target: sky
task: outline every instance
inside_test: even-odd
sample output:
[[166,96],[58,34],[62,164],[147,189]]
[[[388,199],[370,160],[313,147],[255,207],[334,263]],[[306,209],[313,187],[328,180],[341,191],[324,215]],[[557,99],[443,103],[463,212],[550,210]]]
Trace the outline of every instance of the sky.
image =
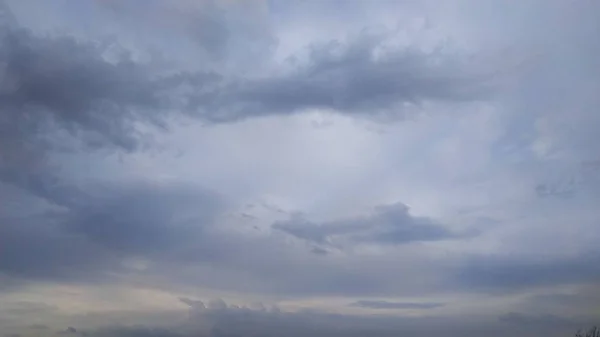
[[404,0],[386,1],[296,0],[0,0],[0,337],[80,337],[392,336],[442,334],[446,336],[566,336],[600,321],[600,94],[600,2],[591,0]]

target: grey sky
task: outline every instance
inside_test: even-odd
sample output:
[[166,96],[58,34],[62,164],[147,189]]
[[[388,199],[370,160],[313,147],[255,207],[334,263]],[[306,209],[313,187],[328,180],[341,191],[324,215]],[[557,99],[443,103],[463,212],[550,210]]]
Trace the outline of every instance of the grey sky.
[[307,334],[319,336],[366,334],[378,336],[443,332],[448,335],[564,335],[599,320],[600,212],[600,133],[600,3],[593,1],[529,0],[508,3],[497,0],[399,1],[270,1],[0,0],[0,334],[108,336],[225,336]]

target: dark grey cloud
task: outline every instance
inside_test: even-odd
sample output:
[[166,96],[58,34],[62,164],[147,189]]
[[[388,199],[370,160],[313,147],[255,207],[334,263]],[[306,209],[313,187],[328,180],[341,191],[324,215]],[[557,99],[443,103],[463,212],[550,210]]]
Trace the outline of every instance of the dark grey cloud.
[[578,330],[586,329],[594,324],[594,321],[584,317],[567,317],[550,314],[526,314],[518,312],[509,312],[498,317],[498,322],[507,330],[519,331],[521,335],[555,335],[574,336]]
[[540,258],[536,259],[523,257],[497,256],[480,256],[465,259],[459,272],[458,279],[460,284],[475,291],[508,292],[520,291],[540,286],[573,285],[584,283],[594,283],[600,281],[600,256],[596,251],[582,253],[574,257],[546,259]]
[[114,261],[111,253],[103,250],[87,241],[60,229],[62,214],[50,209],[36,207],[37,200],[29,196],[23,196],[19,197],[18,190],[7,188],[0,188],[0,196],[7,207],[2,207],[0,214],[0,274],[26,279],[52,278],[66,280],[76,278],[82,278],[92,271],[96,270],[94,279],[100,279],[99,274],[103,273]]
[[[124,257],[133,256],[169,260],[190,251],[198,255],[196,261],[202,260],[202,254],[214,254],[216,245],[210,245],[205,249],[204,229],[209,227],[222,209],[218,196],[201,188],[185,185],[140,182],[132,183],[99,184],[85,188],[77,188],[77,197],[62,203],[60,209],[43,207],[19,214],[19,210],[36,205],[36,199],[26,194],[19,198],[14,194],[1,196],[13,206],[0,211],[0,273],[27,280],[54,279],[92,282],[103,280],[117,272],[127,272],[121,262]],[[19,191],[14,188],[0,190],[2,192]],[[47,197],[53,201],[53,193]]]
[[28,220],[39,220],[36,226],[21,220],[8,222],[5,218],[0,218],[3,222],[0,231],[1,236],[0,241],[0,273],[28,280],[51,279],[67,281],[77,279],[84,279],[91,282],[105,278],[99,276],[110,270],[115,262],[112,254],[72,235],[55,229],[56,227],[44,221],[43,217]]
[[354,243],[372,243],[397,245],[423,241],[435,241],[462,238],[475,233],[456,233],[432,219],[424,217],[411,216],[409,207],[401,203],[375,207],[373,214],[366,216],[326,222],[322,223],[317,223],[306,220],[302,215],[295,215],[290,220],[276,222],[271,226],[275,229],[279,230],[301,239],[318,244],[327,244],[336,239],[347,239]]
[[[290,114],[312,108],[329,109],[354,116],[400,118],[406,116],[406,104],[416,106],[424,102],[437,101],[460,103],[486,100],[491,96],[490,76],[469,68],[463,59],[445,55],[444,51],[429,53],[411,49],[391,50],[376,60],[374,51],[385,42],[385,35],[366,33],[347,42],[335,41],[326,44],[310,46],[307,59],[293,66],[293,70],[279,76],[241,80],[227,86],[219,99],[210,103],[210,110],[218,112],[208,116],[209,120],[222,121],[241,119],[256,116],[276,114]],[[201,109],[208,101],[196,99],[195,105]]]
[[565,312],[570,313],[580,313],[586,315],[594,316],[597,312],[598,303],[600,303],[600,287],[597,282],[576,286],[573,291],[566,292],[562,291],[551,292],[530,296],[518,309],[527,312],[535,312],[542,308],[551,308],[557,313]]
[[[164,109],[197,109],[200,118],[215,121],[230,121],[259,115],[286,114],[313,107],[330,108],[347,113],[361,112],[368,115],[371,111],[391,108],[401,103],[433,100],[468,101],[484,98],[481,83],[463,74],[467,71],[453,61],[448,64],[433,65],[445,56],[409,50],[393,51],[377,62],[372,56],[373,50],[382,43],[382,36],[368,34],[346,44],[336,42],[328,45],[312,47],[307,64],[298,66],[292,72],[279,77],[232,79],[207,91],[208,84],[218,82],[219,76],[201,73],[184,73],[160,78],[161,70],[138,63],[126,54],[110,62],[107,58],[108,46],[90,41],[83,41],[68,37],[53,37],[36,35],[16,25],[7,25],[2,27],[2,87],[0,102],[3,118],[2,128],[5,138],[10,130],[19,139],[40,138],[48,128],[59,127],[77,135],[86,134],[87,143],[94,146],[116,145],[128,149],[135,148],[139,133],[133,125],[140,120],[161,127],[165,126]],[[176,94],[186,84],[191,91],[189,95]],[[216,34],[221,29],[200,29],[206,34]]]
[[115,251],[152,255],[161,253],[165,255],[177,248],[182,248],[192,243],[202,235],[202,230],[213,223],[216,215],[220,212],[219,197],[213,193],[191,186],[154,183],[141,183],[128,186],[109,186],[87,200],[76,205],[71,211],[65,225],[69,232],[83,235],[91,241]]
[[325,256],[329,254],[330,252],[327,250],[323,248],[319,247],[313,247],[311,250],[312,253],[318,255]]
[[[232,121],[251,117],[278,114],[290,114],[312,108],[332,109],[341,113],[359,116],[370,116],[383,115],[396,118],[404,116],[405,104],[418,105],[427,101],[460,102],[469,102],[489,99],[493,92],[491,82],[497,69],[475,69],[471,55],[450,50],[441,46],[433,51],[425,51],[413,47],[391,48],[385,44],[397,32],[367,29],[359,34],[340,40],[309,44],[302,52],[292,55],[288,58],[283,71],[272,72],[278,75],[266,75],[228,79],[217,93],[189,97],[189,107],[200,112],[203,118],[215,122]],[[192,14],[180,15],[185,27],[189,21],[209,26],[191,30],[204,45],[213,45],[212,51],[222,55],[226,49],[232,55],[234,49],[247,56],[255,54],[251,52],[257,45],[268,50],[273,43],[273,34],[264,32],[264,26],[238,16],[236,10],[222,16],[222,9],[210,2],[205,11],[218,20],[195,17],[191,20]]]
[[[78,198],[78,192],[72,187],[61,186],[65,177],[59,173],[60,163],[50,163],[58,152],[86,149],[105,149],[133,151],[148,140],[136,125],[140,123],[160,128],[166,128],[168,116],[162,109],[177,107],[172,90],[184,81],[190,81],[199,87],[204,80],[211,81],[211,76],[198,73],[185,76],[163,76],[149,66],[137,63],[126,54],[110,60],[107,54],[111,46],[93,41],[85,41],[67,36],[37,35],[18,25],[15,20],[4,20],[6,24],[0,25],[0,181],[20,187],[61,206]],[[11,13],[5,7],[0,9],[6,16],[11,17]]]
[[432,302],[426,302],[422,303],[414,302],[395,302],[376,300],[361,300],[350,304],[350,306],[374,309],[412,309],[410,310],[419,309],[432,309],[442,307],[446,305],[444,303]]
[[580,323],[566,318],[554,315],[549,314],[543,315],[529,315],[515,312],[512,312],[499,316],[499,321],[510,324],[526,326],[530,326],[534,325],[541,326],[561,326],[570,325],[575,329]]
[[84,139],[88,145],[96,147],[114,145],[130,150],[136,147],[137,132],[133,124],[140,120],[162,126],[162,116],[156,111],[167,106],[161,82],[151,78],[151,70],[126,58],[111,62],[104,57],[106,47],[90,41],[86,42],[67,37],[55,37],[37,36],[26,30],[17,27],[5,29],[2,35],[2,52],[0,58],[2,66],[2,90],[0,94],[0,108],[2,112],[2,137],[30,141],[34,140],[43,141],[54,128],[59,128]]

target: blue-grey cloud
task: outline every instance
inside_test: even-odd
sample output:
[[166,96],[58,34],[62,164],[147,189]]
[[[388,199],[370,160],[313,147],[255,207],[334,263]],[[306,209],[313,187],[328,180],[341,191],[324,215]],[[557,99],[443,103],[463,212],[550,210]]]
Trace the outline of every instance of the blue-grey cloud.
[[[36,205],[36,199],[26,195],[19,199],[12,195],[3,195],[3,199],[10,201],[13,209],[4,209],[0,217],[3,224],[0,228],[0,272],[24,279],[74,279],[90,281],[123,269],[119,262],[120,257],[132,255],[167,259],[191,249],[201,257],[203,252],[209,254],[212,248],[200,249],[208,242],[203,240],[203,229],[211,225],[221,210],[219,196],[200,188],[172,184],[140,183],[134,184],[99,184],[93,188],[77,189],[77,198],[62,202],[59,209],[40,207],[37,213],[19,214],[18,210],[23,207]],[[48,198],[53,201],[53,193]],[[54,192],[60,194],[60,190]]]
[[185,247],[202,235],[202,229],[212,224],[219,210],[218,196],[213,193],[189,186],[166,186],[159,184],[142,184],[135,186],[110,186],[96,195],[92,195],[89,199],[76,205],[71,211],[65,225],[69,232],[83,235],[93,242],[114,250],[135,253],[166,253],[178,247]]
[[[0,103],[4,116],[3,135],[9,131],[34,133],[28,135],[16,134],[12,137],[38,137],[50,127],[59,127],[77,135],[88,134],[87,143],[96,146],[114,144],[129,149],[135,148],[138,133],[132,124],[141,120],[164,128],[165,116],[160,112],[165,109],[186,108],[196,110],[199,118],[209,120],[233,120],[267,114],[287,114],[307,108],[330,108],[346,113],[358,112],[369,115],[372,111],[391,108],[406,102],[417,103],[424,100],[472,101],[485,97],[482,83],[464,75],[465,70],[452,58],[448,64],[433,65],[433,60],[444,59],[444,55],[405,50],[394,51],[377,62],[371,55],[374,49],[381,44],[382,37],[368,33],[346,44],[336,42],[326,45],[313,47],[306,65],[299,66],[292,73],[278,77],[238,79],[230,79],[218,86],[221,78],[217,74],[184,72],[164,77],[164,71],[139,63],[125,55],[110,62],[104,55],[110,46],[77,40],[69,37],[49,37],[36,35],[12,23],[2,28],[2,88]],[[175,89],[190,86],[193,93],[187,95],[176,94]],[[218,34],[219,29],[205,29],[202,34]],[[24,118],[32,113],[39,117],[34,119]]]
[[458,275],[460,284],[473,290],[497,292],[511,292],[534,288],[540,286],[572,285],[582,283],[594,283],[600,281],[600,257],[597,252],[585,252],[573,257],[557,259],[541,259],[495,256],[480,256],[466,259],[463,263]]
[[505,323],[526,326],[545,326],[549,327],[554,326],[572,326],[575,330],[580,322],[575,322],[571,320],[565,318],[550,314],[546,315],[529,315],[515,312],[512,312],[499,316],[499,320]]
[[[16,287],[23,292],[46,283],[99,285],[134,281],[175,292],[220,291],[293,300],[312,297],[384,298],[448,295],[463,299],[461,293],[510,296],[568,285],[570,290],[600,282],[600,261],[593,227],[572,238],[572,250],[558,251],[546,237],[558,238],[556,226],[572,226],[576,232],[595,219],[592,208],[599,195],[597,166],[599,73],[598,4],[591,1],[574,3],[534,0],[501,8],[496,1],[401,2],[427,24],[437,21],[471,51],[439,47],[419,49],[401,35],[415,31],[368,30],[339,37],[338,28],[305,17],[292,24],[276,15],[293,12],[284,1],[269,7],[274,23],[293,32],[278,32],[238,7],[232,12],[215,0],[198,10],[194,1],[150,2],[144,8],[124,1],[81,1],[78,8],[61,14],[66,21],[81,21],[83,27],[99,5],[113,10],[112,14],[96,12],[105,31],[123,30],[119,37],[99,39],[82,29],[71,35],[30,26],[32,20],[45,21],[46,15],[21,21],[0,1],[0,300],[5,301]],[[228,140],[190,161],[202,171],[204,163],[224,163],[222,151],[238,152],[236,135],[253,127],[246,119],[266,121],[265,132],[290,116],[315,108],[349,117],[401,119],[430,103],[442,112],[455,111],[446,125],[417,121],[414,128],[402,129],[417,146],[406,146],[404,137],[381,137],[368,146],[382,150],[364,176],[364,185],[377,204],[392,197],[417,203],[426,216],[415,216],[405,204],[384,205],[363,216],[317,221],[307,200],[294,201],[296,182],[276,177],[255,194],[239,192],[255,171],[244,171],[242,180],[224,166],[197,175],[189,168],[177,183],[149,182],[175,166],[162,157],[149,159],[144,151],[156,149],[153,137],[182,120],[206,126],[207,138],[187,135],[173,142],[188,148]],[[314,312],[290,313],[234,307],[222,301],[181,300],[211,323],[206,336],[291,335],[335,336],[440,333],[460,336],[559,335],[583,320],[563,318],[563,313],[578,306],[593,310],[595,296],[582,295],[531,300],[528,304],[489,314],[489,321],[475,317],[448,318],[352,317]],[[483,49],[496,51],[513,44],[525,54],[541,55],[529,68],[514,73],[514,83],[500,89],[494,79],[501,62],[478,66],[471,54]],[[72,335],[185,337],[191,333],[177,328],[117,327],[95,330],[79,329]],[[290,208],[307,207],[305,215],[293,215],[281,210],[237,217],[239,203],[255,203],[267,194]],[[452,230],[467,214],[456,215],[456,207],[473,208],[484,218],[502,218],[491,232]],[[350,307],[441,312],[449,309],[425,300],[416,302],[358,301]],[[389,4],[367,2],[351,9],[354,18],[381,15]],[[478,154],[463,146],[462,133],[490,133]],[[486,102],[474,115],[486,117],[463,126],[460,108],[481,100]],[[127,158],[115,171],[79,164],[91,157],[104,165],[116,153]],[[565,213],[563,224],[549,223],[548,230],[534,223],[553,207]],[[50,1],[8,1],[22,14],[36,6],[59,6]],[[322,6],[314,2],[303,15],[322,7],[345,18],[347,5],[336,2]],[[273,52],[277,39],[287,39],[301,51],[282,50],[285,61]],[[313,27],[323,33],[323,41],[294,41]],[[35,306],[24,304],[11,313],[15,316],[43,315]],[[151,39],[159,51],[143,62],[137,56]],[[523,233],[526,254],[505,254],[519,244],[509,239]],[[420,169],[422,156],[440,158],[439,167]],[[217,188],[225,180],[235,182],[225,198]],[[344,131],[331,137],[340,146],[353,135]],[[190,180],[213,180],[210,191]],[[444,10],[418,12],[433,3]],[[350,22],[341,30],[358,31]],[[539,252],[553,248],[551,257]],[[579,163],[592,163],[583,172]],[[136,39],[132,46],[120,42]]]
[[27,141],[42,141],[47,134],[58,128],[76,135],[85,140],[87,144],[95,147],[113,145],[132,150],[136,145],[136,132],[133,123],[142,120],[161,126],[161,115],[156,111],[165,106],[166,97],[160,83],[150,77],[151,70],[127,58],[110,62],[102,56],[107,47],[91,42],[84,42],[67,37],[41,37],[19,27],[3,28],[1,44],[2,82],[0,96],[0,108],[4,117],[2,121],[3,138],[11,137]]
[[[13,192],[12,196],[3,194],[2,199],[11,208],[3,209],[0,216],[0,273],[27,280],[31,280],[48,278],[66,280],[77,278],[91,281],[95,279],[104,279],[99,276],[115,262],[111,254],[81,238],[70,234],[60,229],[61,214],[44,208],[36,210],[36,199],[29,197],[17,198],[18,193],[13,189],[0,189],[0,192]],[[30,214],[20,214],[19,210],[29,207],[34,210]],[[94,274],[93,278],[85,277],[90,273]]]
[[410,310],[419,309],[433,309],[445,306],[445,303],[431,302],[426,302],[422,303],[414,302],[395,302],[376,300],[360,300],[349,305],[355,307],[360,307],[374,309],[412,309]]
[[[148,283],[168,281],[169,286],[185,288],[197,284],[225,291],[238,291],[264,294],[301,295],[351,295],[378,296],[386,294],[408,295],[407,290],[402,287],[410,283],[410,293],[424,292],[429,287],[428,283],[408,280],[398,281],[403,269],[389,269],[384,262],[375,261],[359,269],[353,268],[353,260],[346,256],[329,259],[301,247],[295,249],[277,236],[269,235],[250,237],[234,231],[222,231],[213,221],[223,215],[225,210],[218,195],[200,188],[172,183],[128,182],[77,187],[78,197],[63,204],[57,209],[40,208],[36,216],[15,212],[27,204],[34,205],[35,198],[28,196],[19,201],[13,198],[13,212],[2,211],[5,220],[0,228],[0,252],[0,273],[21,281],[41,281],[45,280],[101,283],[134,273],[145,276]],[[141,271],[129,269],[122,260],[130,257],[147,259],[150,263]],[[418,268],[419,272],[431,269],[432,265]]]
[[329,251],[323,248],[319,247],[313,247],[311,250],[311,252],[317,255],[325,256],[329,254]]
[[[289,114],[309,108],[329,109],[353,115],[378,115],[402,117],[404,112],[403,104],[418,104],[429,101],[468,102],[484,100],[493,92],[488,85],[489,78],[466,68],[463,60],[445,56],[443,52],[431,54],[408,49],[393,50],[384,54],[378,61],[373,54],[374,50],[384,42],[385,35],[366,33],[347,43],[336,41],[323,45],[312,46],[306,64],[301,64],[290,73],[282,76],[240,81],[229,87],[218,104],[229,101],[234,103],[221,110],[222,114],[211,117],[225,120],[277,113]],[[436,60],[442,59],[442,64],[436,64]],[[212,105],[212,109],[220,107]]]
[[409,207],[401,203],[378,206],[371,215],[321,223],[317,223],[306,220],[301,215],[297,215],[288,220],[274,223],[272,227],[303,240],[319,244],[327,244],[329,240],[334,240],[338,238],[347,239],[355,243],[372,243],[397,245],[423,241],[435,241],[462,238],[476,233],[456,233],[431,218],[414,216],[410,214]]

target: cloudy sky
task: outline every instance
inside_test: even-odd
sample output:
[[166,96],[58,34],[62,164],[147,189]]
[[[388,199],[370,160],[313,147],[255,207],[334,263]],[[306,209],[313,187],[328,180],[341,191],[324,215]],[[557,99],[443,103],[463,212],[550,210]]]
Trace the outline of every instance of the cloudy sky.
[[303,0],[0,0],[0,336],[182,337],[195,336],[396,336],[441,333],[448,336],[567,336],[600,320],[600,29],[600,2],[592,0],[458,0],[332,1]]

